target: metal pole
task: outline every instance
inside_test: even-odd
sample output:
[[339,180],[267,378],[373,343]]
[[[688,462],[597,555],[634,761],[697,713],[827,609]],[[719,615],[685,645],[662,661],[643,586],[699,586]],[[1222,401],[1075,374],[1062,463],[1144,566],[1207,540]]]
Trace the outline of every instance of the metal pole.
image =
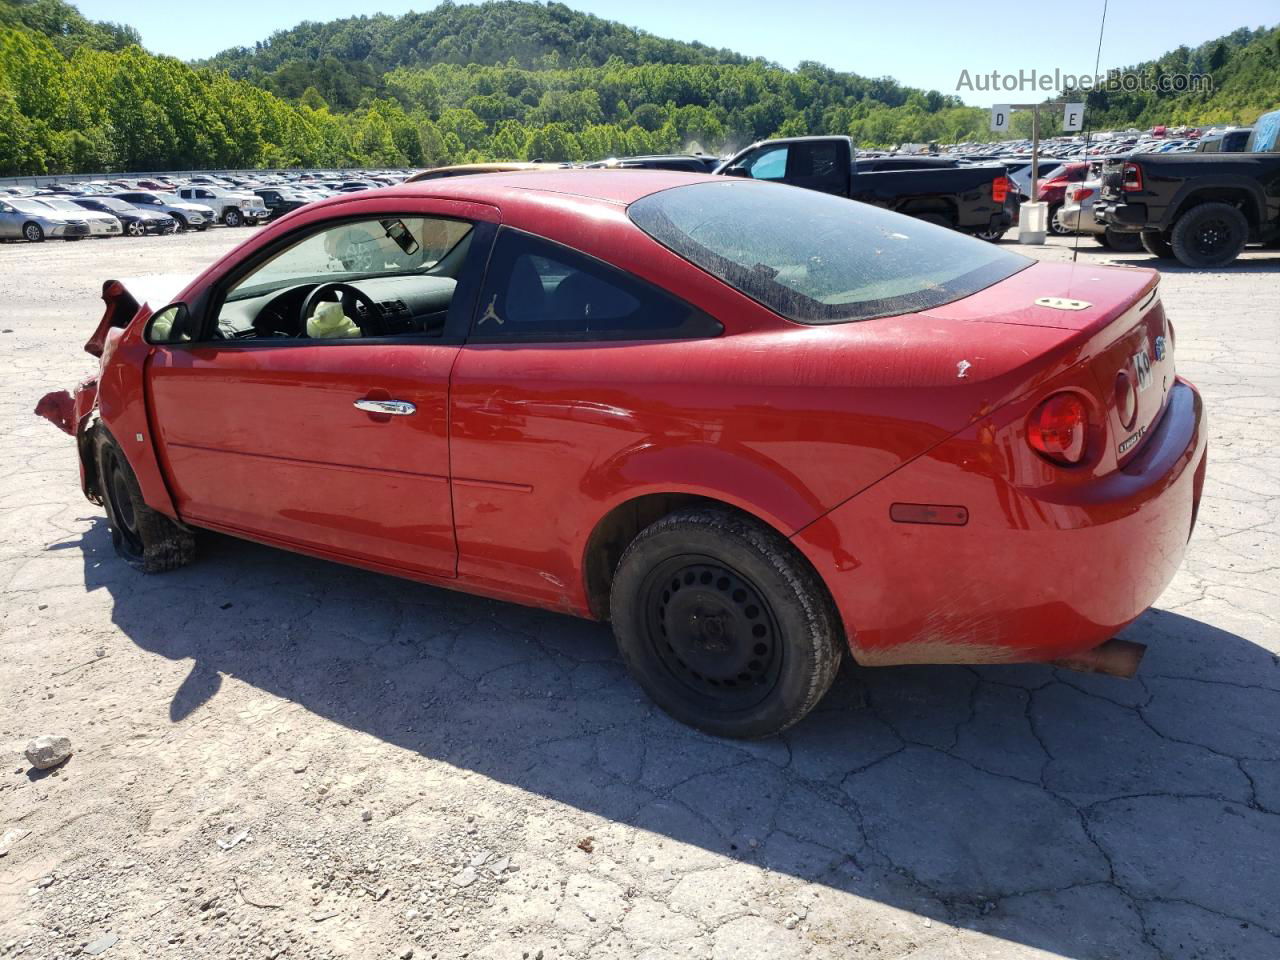
[[1039,132],[1038,116],[1039,112],[1039,105],[1035,104],[1033,109],[1032,153],[1031,174],[1031,191],[1030,202],[1037,202],[1038,166]]

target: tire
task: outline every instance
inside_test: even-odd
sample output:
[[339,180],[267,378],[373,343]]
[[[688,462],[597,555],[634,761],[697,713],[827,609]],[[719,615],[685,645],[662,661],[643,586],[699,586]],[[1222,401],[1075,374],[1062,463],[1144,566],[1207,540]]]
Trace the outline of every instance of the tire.
[[114,548],[118,554],[132,566],[145,573],[167,572],[186,565],[194,559],[195,543],[193,533],[146,505],[132,469],[116,441],[101,425],[95,428],[94,447],[99,483]]
[[1073,231],[1067,229],[1058,216],[1062,207],[1062,203],[1050,205],[1046,212],[1047,217],[1048,231],[1050,235],[1063,237],[1072,235]]
[[785,538],[752,519],[726,510],[709,508],[680,510],[645,528],[628,547],[618,565],[610,595],[610,615],[621,654],[632,675],[656,704],[680,721],[714,735],[737,738],[761,738],[779,733],[803,718],[828,690],[838,670],[844,644],[834,606],[819,578]]
[[1110,248],[1110,241],[1105,232],[1101,234],[1094,234],[1093,237],[1094,241],[1100,246],[1104,248]]
[[1004,236],[1008,228],[1002,228],[997,230],[989,229],[976,231],[972,234],[979,239],[992,243],[999,242]]
[[1108,227],[1103,235],[1109,248],[1117,252],[1137,252],[1143,249],[1142,246],[1141,235],[1137,233],[1116,231],[1114,228]]
[[145,228],[141,221],[135,220],[129,222],[126,226],[124,231],[128,236],[137,237],[145,235]]
[[228,208],[224,213],[223,221],[226,226],[234,228],[244,225],[244,217],[238,209],[234,208]]
[[176,222],[175,232],[184,232],[189,231],[190,227],[186,219],[181,215],[176,213],[170,214]]
[[26,240],[33,243],[39,243],[45,241],[45,235],[43,229],[38,223],[32,222],[27,222],[23,228],[23,235]]
[[1181,264],[1194,268],[1212,268],[1228,265],[1238,257],[1248,240],[1248,221],[1238,209],[1228,203],[1212,202],[1195,206],[1182,215],[1174,225],[1170,239],[1171,250]]
[[1174,259],[1174,252],[1170,242],[1160,234],[1153,231],[1145,231],[1140,234],[1142,246],[1149,253],[1157,258],[1166,259]]

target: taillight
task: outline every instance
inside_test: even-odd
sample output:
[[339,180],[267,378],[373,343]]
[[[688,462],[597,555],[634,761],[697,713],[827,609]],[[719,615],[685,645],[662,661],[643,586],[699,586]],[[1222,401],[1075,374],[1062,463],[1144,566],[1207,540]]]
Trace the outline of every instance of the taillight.
[[1115,381],[1115,399],[1116,409],[1122,425],[1126,430],[1132,426],[1135,420],[1137,412],[1137,393],[1135,384],[1124,370],[1118,372]]
[[1077,188],[1072,193],[1071,198],[1074,202],[1079,203],[1083,201],[1094,193],[1094,190],[1090,188]]
[[1027,439],[1030,446],[1038,453],[1052,462],[1063,465],[1074,465],[1081,462],[1085,453],[1088,427],[1088,411],[1082,399],[1074,393],[1065,392],[1054,395],[1043,402],[1029,415],[1027,423]]
[[1003,204],[1007,197],[1010,187],[1010,179],[1004,176],[1001,176],[994,179],[992,186],[993,201]]
[[1143,190],[1143,177],[1141,167],[1134,163],[1127,162],[1123,164],[1122,173],[1122,184],[1124,192],[1137,192]]

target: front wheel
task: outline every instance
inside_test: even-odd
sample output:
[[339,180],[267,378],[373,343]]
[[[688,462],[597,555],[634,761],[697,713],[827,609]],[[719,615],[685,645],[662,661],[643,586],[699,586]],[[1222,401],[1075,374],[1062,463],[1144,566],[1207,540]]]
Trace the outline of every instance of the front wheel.
[[223,220],[226,226],[231,227],[239,227],[243,225],[244,221],[243,216],[239,210],[234,208],[230,208],[225,211]]
[[145,229],[141,221],[133,220],[128,223],[126,227],[126,232],[129,236],[136,237],[144,235]]
[[35,243],[39,243],[44,241],[45,237],[44,231],[40,225],[34,222],[29,222],[24,225],[23,232],[24,237],[30,242]]
[[175,232],[187,232],[190,228],[188,221],[180,214],[174,213],[172,215],[176,223]]
[[1211,268],[1225,266],[1234,261],[1243,250],[1248,238],[1248,221],[1240,210],[1230,204],[1219,202],[1199,204],[1181,216],[1173,228],[1171,235],[1171,248],[1177,259],[1185,266],[1196,268]]
[[105,507],[113,545],[119,555],[137,569],[147,573],[165,572],[189,564],[193,558],[195,546],[193,534],[166,516],[150,508],[145,502],[134,474],[120,447],[107,431],[100,425],[95,429],[94,446],[101,495]]
[[675,512],[644,529],[626,550],[618,566],[610,596],[611,619],[623,659],[639,684],[660,707],[682,722],[717,736],[755,738],[775,735],[803,718],[829,689],[841,661],[842,637],[835,609],[820,579],[786,539],[748,517],[717,509],[693,509]]

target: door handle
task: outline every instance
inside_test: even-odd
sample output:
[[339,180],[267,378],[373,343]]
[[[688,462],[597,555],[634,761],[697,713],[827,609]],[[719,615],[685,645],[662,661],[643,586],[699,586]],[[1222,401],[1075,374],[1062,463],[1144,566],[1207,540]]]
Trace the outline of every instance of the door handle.
[[355,408],[369,413],[398,416],[404,416],[413,414],[417,411],[415,405],[409,402],[396,400],[380,400],[367,398],[354,401]]

